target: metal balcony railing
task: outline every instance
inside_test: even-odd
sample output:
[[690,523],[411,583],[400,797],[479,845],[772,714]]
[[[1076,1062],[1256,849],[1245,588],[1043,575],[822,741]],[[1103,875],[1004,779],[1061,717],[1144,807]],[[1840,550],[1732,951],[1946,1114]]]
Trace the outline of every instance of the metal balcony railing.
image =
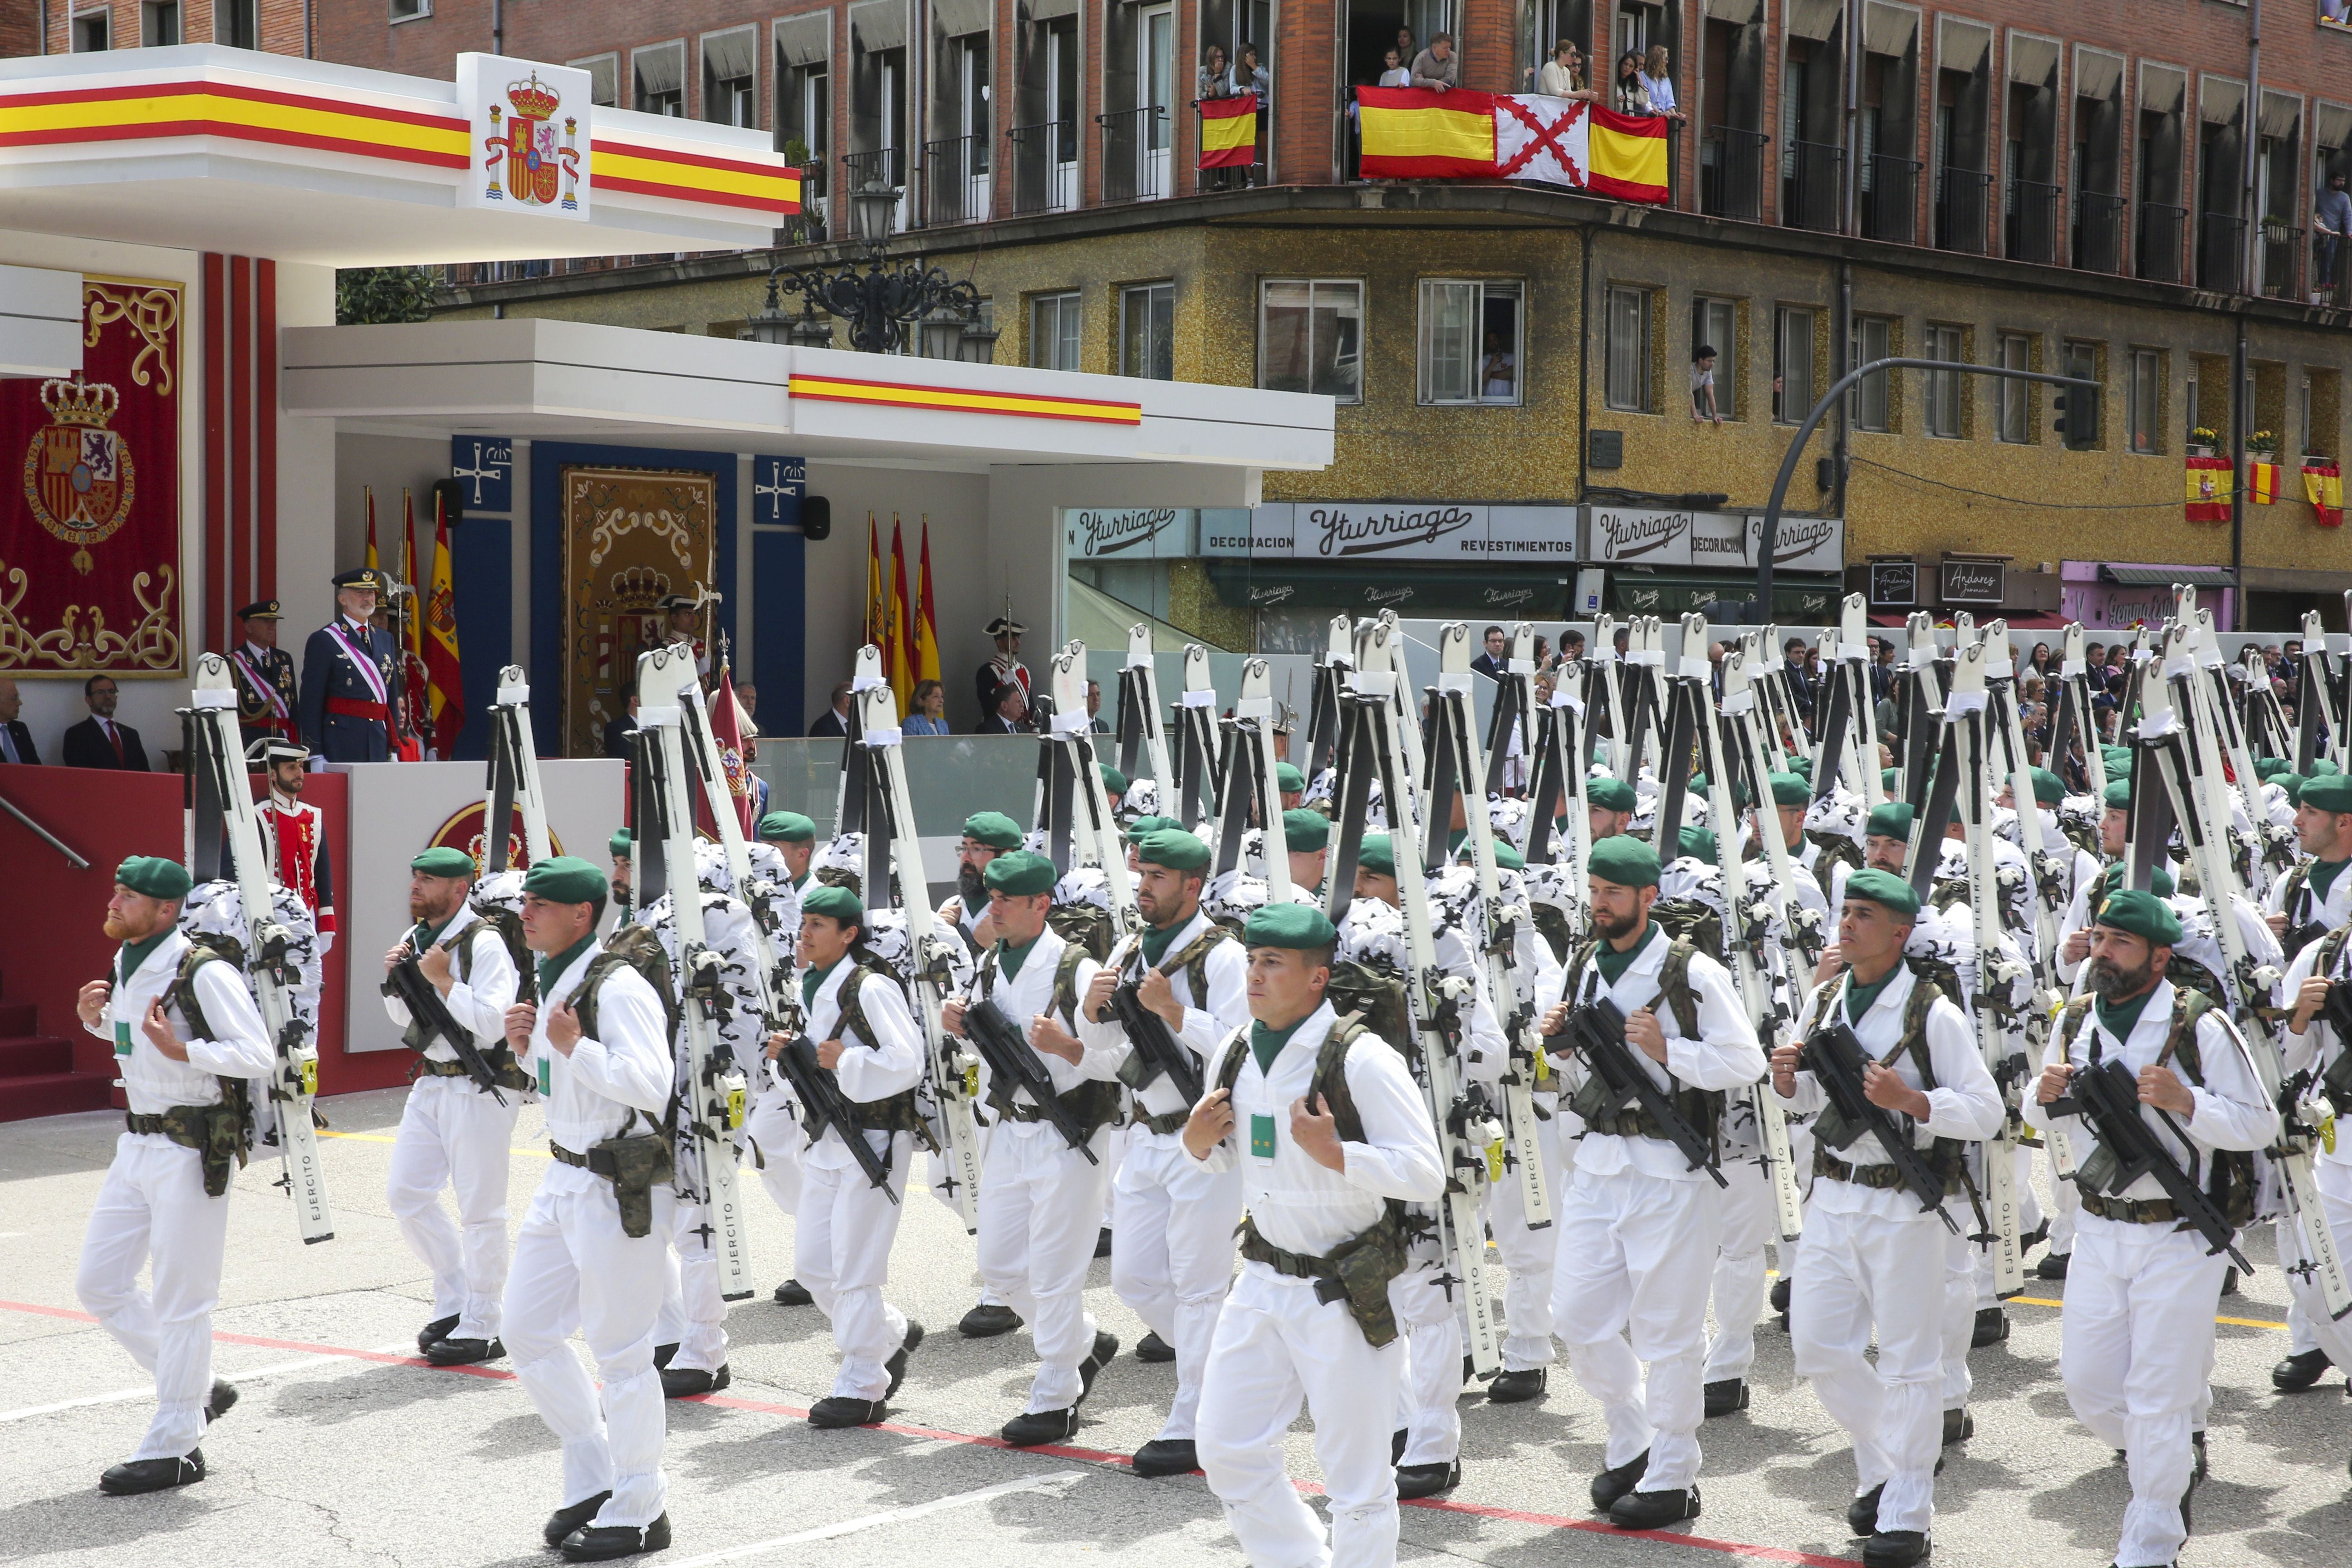
[[922,222],[930,227],[986,221],[991,216],[991,138],[970,134],[924,144]]
[[1837,231],[1840,223],[1845,151],[1840,145],[1796,141],[1784,146],[1781,157],[1781,201],[1780,216],[1782,226],[1821,231]]
[[1160,199],[1172,194],[1172,118],[1166,106],[1148,105],[1130,110],[1107,112],[1095,117],[1101,134],[1103,199],[1107,204]]
[[2244,293],[2244,257],[2245,220],[2232,214],[2208,212],[2199,215],[2196,283],[2199,288],[2215,292],[2234,294]]
[[1710,216],[1755,221],[1760,217],[1765,149],[1771,139],[1763,132],[1720,125],[1709,132],[1701,149],[1701,211]]
[[2048,265],[2058,262],[2059,215],[2061,211],[2061,188],[2057,184],[2020,179],[2010,182],[2006,194],[2004,251],[2011,259]]
[[902,193],[893,214],[892,228],[895,233],[908,229],[912,216],[905,194],[907,184],[907,157],[903,148],[888,147],[845,154],[840,158],[845,170],[844,195],[853,195],[876,183]]
[[1916,243],[1917,178],[1924,164],[1917,159],[1887,154],[1873,154],[1863,166],[1862,175],[1867,186],[1861,194],[1860,228],[1865,237],[1903,244]]
[[1074,118],[1011,128],[1006,133],[1013,161],[1013,210],[1018,214],[1072,209],[1077,205],[1077,124]]
[[2267,221],[2261,227],[2261,293],[2269,298],[2297,298],[2297,263],[2305,248],[2305,229]]
[[2074,202],[2074,214],[2072,262],[2075,268],[2105,273],[2121,272],[2124,265],[2127,205],[2125,197],[2104,192],[2076,192]]
[[1986,253],[1988,205],[1992,176],[1989,172],[1947,165],[1938,172],[1938,189],[1937,193],[1935,247],[1974,256]]
[[2135,274],[2143,279],[2174,283],[2181,281],[2181,250],[2187,215],[2185,207],[2144,202],[2140,204]]

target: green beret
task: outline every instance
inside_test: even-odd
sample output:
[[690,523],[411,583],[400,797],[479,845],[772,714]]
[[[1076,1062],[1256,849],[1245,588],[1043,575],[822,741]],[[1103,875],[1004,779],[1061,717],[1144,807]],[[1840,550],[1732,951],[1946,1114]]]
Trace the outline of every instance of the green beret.
[[1882,792],[1890,795],[1896,794],[1898,789],[1897,777],[1897,770],[1888,766],[1881,771],[1881,783]]
[[2055,773],[2044,768],[2034,767],[2030,770],[2034,798],[2038,805],[2054,806],[2062,801],[2064,792],[2063,783]]
[[473,878],[477,873],[477,865],[472,856],[454,847],[439,846],[426,849],[413,858],[410,864],[410,870],[436,878]]
[[1395,876],[1395,861],[1391,837],[1384,833],[1366,836],[1361,841],[1357,863],[1360,869],[1391,877]]
[[2332,814],[2352,813],[2352,778],[2339,773],[2317,774],[2307,779],[2300,793],[2300,805],[2311,808]]
[[2181,923],[2173,910],[2152,891],[2127,889],[2110,894],[2101,906],[2095,918],[2096,923],[2140,936],[2155,945],[2170,946],[2179,943],[2182,934]]
[[1139,862],[1181,871],[1200,870],[1206,867],[1210,858],[1209,847],[1196,836],[1179,827],[1156,831],[1136,845]]
[[1276,770],[1277,789],[1281,793],[1302,793],[1306,786],[1306,777],[1299,768],[1288,763],[1279,763]]
[[845,926],[866,927],[867,917],[866,908],[859,897],[846,887],[829,884],[815,884],[803,895],[800,903],[801,913],[823,915]]
[[1789,771],[1809,781],[1813,777],[1814,765],[1811,757],[1793,753],[1788,759]]
[[2254,769],[2259,778],[2266,782],[2273,780],[2292,770],[2292,763],[2285,758],[2266,756],[2255,759]]
[[1050,893],[1058,879],[1053,862],[1045,857],[1029,851],[1013,850],[1000,854],[989,863],[984,873],[984,884],[992,892],[1001,892],[1010,896],[1030,896]]
[[1129,790],[1129,780],[1123,773],[1108,763],[1100,763],[1098,767],[1102,782],[1107,793],[1112,795],[1123,796]]
[[2103,798],[2106,808],[2121,810],[2128,808],[2131,795],[2131,781],[2126,777],[2114,777],[2105,784]]
[[123,860],[118,868],[114,880],[133,891],[157,900],[183,900],[193,885],[193,879],[186,868],[175,860],[156,856],[133,856]]
[[1718,860],[1719,851],[1716,835],[1706,828],[1685,825],[1678,830],[1678,856],[1697,858],[1711,864]]
[[1332,946],[1337,941],[1336,928],[1322,910],[1313,905],[1291,902],[1263,905],[1249,916],[1243,937],[1246,947],[1269,947],[1312,951]]
[[629,828],[624,827],[614,832],[608,840],[608,854],[616,858],[627,858],[633,856],[633,834]]
[[1889,872],[1874,868],[1853,871],[1844,881],[1843,898],[1848,900],[1861,899],[1878,903],[1906,921],[1915,918],[1921,905],[1918,896],[1907,881]]
[[775,811],[763,816],[757,824],[758,837],[764,841],[797,844],[812,842],[815,836],[815,825],[810,817],[795,812]]
[[1127,828],[1124,840],[1130,846],[1139,846],[1142,840],[1160,830],[1181,827],[1181,822],[1177,818],[1162,816],[1146,816],[1136,818]]
[[1870,812],[1865,831],[1866,837],[1880,837],[1907,841],[1915,817],[1915,808],[1907,802],[1896,801],[1882,805]]
[[2290,805],[2299,806],[2302,789],[2308,781],[2303,774],[2288,773],[2280,777],[2277,781],[2284,791]]
[[1614,812],[1632,812],[1638,809],[1638,796],[1633,785],[1612,776],[1590,779],[1587,787],[1588,803],[1591,806]]
[[1513,870],[1524,870],[1527,864],[1524,854],[1498,836],[1493,839],[1493,852],[1499,868]]
[[1588,858],[1588,875],[1622,887],[1654,886],[1659,880],[1661,868],[1658,855],[1650,846],[1622,834],[1603,839],[1592,847]]
[[2325,758],[2315,758],[2310,766],[2308,776],[2314,778],[2322,776],[2337,774],[2341,771],[2337,763]]
[[[1752,792],[1743,781],[1735,779],[1731,786],[1736,806],[1744,807],[1753,803]],[[1705,799],[1711,789],[1711,782],[1707,774],[1695,774],[1687,786],[1689,793]]]
[[1769,776],[1775,805],[1779,806],[1802,806],[1811,805],[1811,788],[1805,778],[1793,772],[1786,773],[1775,772]]
[[609,884],[604,872],[585,859],[571,856],[557,856],[532,864],[524,874],[523,893],[550,901],[567,904],[593,903],[601,905],[609,895]]
[[2169,899],[2176,891],[2174,880],[2168,871],[2159,866],[2152,868],[2149,880],[2150,889],[2160,899]]
[[2126,747],[2108,745],[2101,748],[2103,762],[2107,773],[2128,772],[2132,764],[2132,752]]
[[962,836],[977,843],[999,851],[1018,850],[1024,840],[1024,833],[1011,817],[1000,812],[985,811],[971,815],[963,825]]
[[1288,850],[1304,853],[1323,850],[1328,845],[1330,827],[1329,820],[1318,813],[1300,807],[1285,811],[1282,815],[1283,830]]

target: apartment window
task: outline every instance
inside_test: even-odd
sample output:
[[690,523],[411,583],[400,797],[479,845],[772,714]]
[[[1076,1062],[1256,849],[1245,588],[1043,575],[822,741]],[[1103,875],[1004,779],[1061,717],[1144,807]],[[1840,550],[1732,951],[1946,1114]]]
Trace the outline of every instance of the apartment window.
[[257,0],[214,0],[214,41],[224,46],[253,49],[259,48],[257,16]]
[[591,79],[591,105],[612,108],[619,106],[618,87],[620,62],[616,52],[567,62],[572,68],[586,71]]
[[1127,287],[1120,291],[1120,374],[1163,381],[1174,381],[1172,357],[1173,285],[1171,281]]
[[1323,394],[1349,405],[1362,401],[1362,284],[1360,280],[1265,279],[1261,284],[1259,386],[1265,389]]
[[[2104,446],[2105,403],[2101,345],[2092,341],[2069,340],[2065,346],[2066,375],[2100,382],[2103,391],[2097,400],[2096,418],[2091,419],[2089,447],[2096,449]],[[2081,400],[2074,394],[2076,389],[2065,389],[2070,393],[2068,419],[2070,430],[2076,416],[2075,409]]]
[[[2032,442],[2036,437],[2032,415],[2034,384],[2002,377],[1996,380],[1997,421],[1996,439],[2018,445]],[[2032,341],[2028,334],[2004,332],[1998,339],[1996,363],[2002,368],[2020,371],[2032,370]]]
[[[1860,379],[1849,394],[1849,418],[1856,429],[1873,432],[1891,432],[1894,428],[1893,372],[1880,371]],[[1885,317],[1856,317],[1852,323],[1851,350],[1855,366],[1894,356],[1895,321]]]
[[2130,451],[2137,454],[2157,454],[2162,450],[2158,423],[2163,374],[2163,356],[2161,351],[2134,348],[2131,352],[2128,392]]
[[[1738,300],[1697,298],[1692,302],[1691,331],[1694,378],[1697,375],[1695,360],[1703,349],[1712,349],[1717,358],[1712,382],[1715,415],[1727,421],[1740,418],[1740,361]],[[1698,391],[1695,378],[1692,389],[1695,398]]]
[[1811,411],[1816,399],[1814,325],[1817,312],[1811,309],[1782,307],[1776,310],[1774,374],[1774,420],[1784,424],[1801,423]]
[[1608,289],[1606,304],[1605,405],[1613,410],[1642,412],[1652,411],[1651,337],[1651,290],[1642,289],[1612,287]]
[[1080,293],[1073,291],[1034,297],[1031,303],[1030,364],[1035,368],[1069,371],[1079,370]]
[[73,52],[98,52],[110,48],[110,16],[108,12],[100,11],[74,17],[71,32]]
[[747,128],[758,124],[756,81],[757,27],[743,27],[701,38],[703,70],[703,118],[712,122]]
[[683,117],[686,113],[684,85],[685,49],[682,40],[633,51],[634,107],[638,111],[672,117]]
[[389,0],[389,20],[394,24],[419,19],[432,16],[432,0]]
[[142,42],[143,47],[167,47],[183,42],[181,6],[177,0],[147,0],[141,7]]
[[[1963,434],[1961,374],[1956,371],[1929,371],[1925,375],[1923,411],[1926,433],[1935,437],[1959,438]],[[1930,324],[1926,330],[1924,358],[1951,363],[1965,363],[1962,328]]]
[[1521,312],[1524,287],[1520,282],[1424,280],[1420,285],[1419,359],[1419,400],[1425,404],[1518,404],[1521,400]]

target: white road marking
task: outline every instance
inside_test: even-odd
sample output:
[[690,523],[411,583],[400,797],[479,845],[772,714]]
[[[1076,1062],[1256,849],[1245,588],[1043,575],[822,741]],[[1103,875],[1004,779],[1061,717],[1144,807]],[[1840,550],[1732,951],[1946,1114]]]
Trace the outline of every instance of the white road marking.
[[1061,1472],[1019,1479],[937,1499],[929,1502],[864,1516],[817,1528],[772,1538],[682,1561],[665,1561],[662,1568],[710,1568],[716,1564],[730,1563],[784,1546],[824,1541],[960,1508],[975,1505],[1014,1493],[1064,1489],[1079,1479],[1075,1472]]
[[[134,1400],[152,1399],[156,1395],[152,1384],[139,1387],[57,1402],[0,1413],[0,1425],[63,1411]],[[223,1376],[220,1380],[236,1384],[306,1370],[338,1357],[323,1352]],[[379,1354],[404,1348],[401,1342],[377,1348]]]

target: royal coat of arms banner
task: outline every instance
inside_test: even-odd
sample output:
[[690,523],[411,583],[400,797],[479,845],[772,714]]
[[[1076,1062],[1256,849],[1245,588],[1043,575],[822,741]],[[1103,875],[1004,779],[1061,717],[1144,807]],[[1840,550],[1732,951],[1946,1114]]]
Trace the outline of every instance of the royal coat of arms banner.
[[180,484],[183,292],[178,284],[88,277],[83,286],[83,368],[73,377],[0,381],[0,668],[17,675],[109,673],[127,675],[178,673],[183,668]]
[[628,711],[625,688],[639,654],[667,640],[661,600],[671,594],[698,597],[714,576],[716,480],[709,472],[567,467],[561,471],[565,549],[565,756],[602,756],[604,727]]

